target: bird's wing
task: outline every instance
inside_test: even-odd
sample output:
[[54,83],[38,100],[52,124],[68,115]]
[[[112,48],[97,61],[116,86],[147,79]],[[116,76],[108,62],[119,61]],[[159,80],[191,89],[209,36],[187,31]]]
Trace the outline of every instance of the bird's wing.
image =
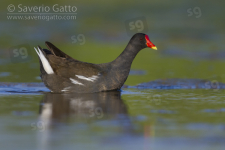
[[88,78],[93,76],[97,76],[98,75],[103,74],[104,70],[97,65],[89,63],[84,62],[76,61],[69,59],[67,59],[59,57],[52,55],[47,55],[49,62],[53,69],[55,74],[62,77],[69,78],[73,78],[76,76],[82,76]]
[[47,41],[45,43],[47,47],[48,47],[52,54],[59,57],[66,58],[74,59],[75,61],[75,59],[66,54],[59,49],[51,43]]

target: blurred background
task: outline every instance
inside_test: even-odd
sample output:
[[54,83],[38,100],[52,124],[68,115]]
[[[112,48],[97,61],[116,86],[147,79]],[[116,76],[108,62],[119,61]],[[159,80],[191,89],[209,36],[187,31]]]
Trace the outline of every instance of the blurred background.
[[[192,79],[206,79],[217,82],[225,82],[224,62],[225,58],[225,21],[224,17],[225,11],[224,6],[225,2],[217,0],[212,1],[194,0],[175,0],[171,1],[161,0],[154,0],[124,1],[120,0],[106,1],[101,0],[89,1],[85,0],[79,1],[67,0],[61,1],[57,0],[53,1],[1,0],[0,11],[0,82],[11,82],[8,84],[0,83],[0,134],[0,144],[2,149],[35,149],[39,150],[56,149],[124,149],[171,149],[175,150],[185,149],[189,150],[224,149],[224,136],[225,126],[224,122],[225,106],[224,100],[225,90],[219,89],[196,89],[175,89],[171,90],[153,89],[124,88],[121,92],[111,93],[104,92],[87,95],[63,95],[51,94],[48,89],[34,82],[41,82],[38,57],[33,47],[39,46],[46,48],[45,41],[51,42],[64,52],[76,59],[87,62],[96,63],[104,63],[112,61],[123,51],[133,34],[140,32],[147,34],[158,49],[157,51],[147,48],[142,50],[135,59],[132,65],[130,74],[125,84],[131,86],[160,79],[161,83],[156,85],[160,87],[166,79],[178,78],[192,85],[196,85],[199,80],[188,80]],[[25,82],[28,84],[17,84],[13,82]],[[71,12],[67,9],[69,5],[73,8]]]
[[[138,54],[132,65],[132,72],[125,84],[130,85],[135,85],[139,83],[151,81],[156,79],[175,78],[196,78],[205,79],[210,78],[216,75],[221,77],[221,81],[225,78],[223,69],[225,53],[224,50],[225,47],[224,42],[225,38],[224,31],[225,20],[223,18],[224,10],[222,1],[207,1],[200,0],[194,1],[180,1],[176,0],[172,2],[161,0],[131,2],[119,1],[69,1],[71,0],[50,2],[42,1],[32,2],[24,0],[19,1],[3,1],[1,6],[0,51],[0,82],[41,82],[39,75],[39,65],[38,58],[33,48],[38,45],[46,49],[44,42],[49,41],[71,56],[79,60],[94,63],[105,63],[114,60],[124,49],[133,34],[137,32],[143,32],[149,35],[150,39],[157,47],[158,51],[146,48]],[[39,6],[42,10],[49,6],[50,12],[55,12],[51,9],[56,3],[55,10],[67,6],[75,6],[77,9],[75,14],[55,14],[59,16],[75,16],[76,19],[57,20],[39,19],[35,20],[31,18],[20,20],[18,16],[50,16],[54,16],[51,14],[28,14],[30,9],[25,7]],[[10,4],[13,4],[15,8],[13,12],[8,11]],[[19,12],[27,12],[25,14],[9,14]]]

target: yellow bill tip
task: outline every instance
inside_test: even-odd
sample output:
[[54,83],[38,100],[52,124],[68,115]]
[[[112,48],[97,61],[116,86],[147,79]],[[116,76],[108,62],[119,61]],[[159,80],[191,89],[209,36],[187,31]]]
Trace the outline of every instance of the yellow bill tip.
[[150,48],[153,48],[151,49],[157,50],[157,47],[155,46]]

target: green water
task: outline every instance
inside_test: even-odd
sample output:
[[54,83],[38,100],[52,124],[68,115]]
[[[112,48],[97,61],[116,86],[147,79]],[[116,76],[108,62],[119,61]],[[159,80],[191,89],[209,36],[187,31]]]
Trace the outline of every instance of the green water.
[[35,149],[60,149],[64,148],[69,149],[140,149],[163,149],[167,148],[172,149],[224,149],[224,129],[225,131],[224,118],[225,114],[224,91],[184,90],[143,90],[127,89],[122,92],[122,97],[120,92],[111,92],[81,95],[75,94],[54,94],[48,93],[36,95],[21,95],[1,96],[1,109],[0,113],[1,117],[1,126],[0,130],[1,134],[1,144],[3,149]]
[[[44,42],[49,41],[74,58],[87,62],[96,63],[105,63],[114,60],[124,49],[130,38],[126,22],[137,21],[139,17],[144,17],[147,23],[144,32],[149,35],[150,39],[157,47],[158,51],[146,48],[137,55],[131,67],[132,71],[141,73],[132,73],[126,81],[125,85],[134,85],[159,79],[179,78],[186,79],[207,79],[212,81],[225,82],[224,66],[225,50],[224,42],[225,38],[224,2],[214,1],[193,0],[189,1],[167,1],[163,0],[145,1],[121,1],[117,0],[111,1],[62,1],[48,2],[41,0],[34,3],[26,0],[16,1],[8,1],[2,0],[0,7],[1,20],[0,27],[0,82],[41,82],[38,58],[33,48],[38,45],[46,49]],[[194,149],[198,150],[213,149],[224,149],[225,138],[224,134],[225,128],[224,117],[225,113],[224,90],[208,90],[204,89],[186,90],[166,90],[134,89],[126,88],[120,93],[104,93],[85,95],[52,95],[48,92],[26,93],[7,92],[0,95],[0,144],[2,149],[35,149],[39,150],[56,149],[155,149]],[[7,8],[10,4],[26,6],[52,6],[56,3],[60,5],[73,5],[77,7],[77,20],[11,20],[7,19]],[[17,56],[14,50],[25,46],[26,51],[22,51]],[[74,43],[74,37],[81,37]]]

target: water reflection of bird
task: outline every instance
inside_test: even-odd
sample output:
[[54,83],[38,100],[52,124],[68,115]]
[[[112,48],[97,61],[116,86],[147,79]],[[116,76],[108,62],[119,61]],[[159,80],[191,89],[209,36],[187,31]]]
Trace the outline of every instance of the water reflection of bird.
[[[127,109],[121,98],[121,92],[117,91],[111,91],[109,92],[92,93],[86,94],[58,94],[48,93],[43,97],[45,98],[41,101],[40,110],[40,119],[44,122],[49,125],[53,122],[55,121],[59,121],[63,122],[69,118],[69,119],[74,118],[71,120],[78,121],[88,121],[93,120],[91,121],[100,120],[104,120],[116,118],[121,118],[121,116],[126,116],[127,112]],[[124,121],[126,120],[125,118]]]
[[[108,129],[112,124],[116,126],[120,133],[129,134],[133,134],[134,130],[132,124],[128,115],[126,106],[121,98],[121,91],[110,91],[108,92],[104,92],[84,94],[62,94],[46,93],[43,99],[40,103],[39,113],[40,113],[38,124],[38,128],[40,128],[38,134],[38,141],[40,149],[48,149],[51,145],[51,141],[55,134],[65,133],[67,131],[76,133],[80,132],[76,129],[81,123],[85,127],[91,127],[95,122],[104,123]],[[64,125],[64,131],[59,129]],[[78,136],[75,133],[74,136]]]
[[[128,142],[131,140],[138,140],[142,143],[147,141],[148,144],[149,133],[151,133],[152,127],[144,128],[148,130],[144,130],[144,137],[141,135],[133,124],[128,114],[126,106],[121,98],[121,92],[117,91],[108,91],[110,92],[105,92],[82,94],[62,94],[46,93],[43,99],[40,103],[39,113],[40,113],[38,126],[42,132],[38,132],[38,141],[40,149],[47,149],[52,146],[50,142],[55,135],[61,136],[62,133],[65,134],[69,132],[71,137],[75,138],[81,134],[85,135],[89,132],[92,133],[93,125],[99,129],[99,135],[103,132],[109,131],[113,132],[114,136],[105,136],[101,141],[102,143],[115,144],[119,144]],[[85,128],[82,132],[79,125],[82,125],[82,129]],[[99,128],[103,128],[102,130]],[[114,133],[118,132],[118,134]]]
[[124,50],[114,61],[107,63],[99,64],[95,64],[79,61],[71,57],[60,50],[52,44],[50,42],[46,42],[46,46],[47,46],[49,50],[43,49],[39,46],[37,50],[35,47],[35,49],[39,57],[40,62],[40,66],[41,76],[42,80],[45,84],[52,92],[57,93],[92,93],[96,92],[113,90],[117,90],[121,88],[125,82],[129,74],[132,62],[140,50],[148,47],[156,50],[157,49],[153,43],[152,43],[147,35],[140,33],[136,33],[130,40],[128,44]]

